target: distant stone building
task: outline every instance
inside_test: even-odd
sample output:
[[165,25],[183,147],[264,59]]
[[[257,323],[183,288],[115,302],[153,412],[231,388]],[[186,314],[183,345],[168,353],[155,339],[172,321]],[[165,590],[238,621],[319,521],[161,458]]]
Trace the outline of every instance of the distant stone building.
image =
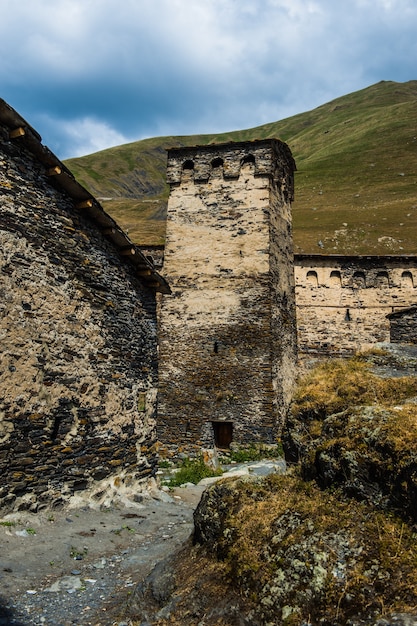
[[[391,327],[398,325],[401,317],[400,311],[409,307],[417,302],[417,255],[361,256],[323,255],[310,255],[295,255],[295,273],[298,344],[300,352],[326,354],[348,353],[367,348],[378,342],[389,342],[395,334]],[[402,341],[414,342],[412,335],[408,338],[406,327],[402,332]]]
[[296,339],[291,214],[290,205],[293,194],[294,161],[287,145],[277,140],[264,140],[169,150],[167,179],[170,186],[164,271],[173,293],[163,298],[160,319],[160,391],[158,413],[158,439],[170,450],[194,450],[201,447],[227,447],[231,442],[246,443],[257,441],[274,443],[287,409],[293,384],[296,361]]
[[78,184],[68,170],[41,142],[40,136],[4,101],[0,102],[0,508],[37,508],[40,504],[61,502],[76,492],[98,482],[115,486],[152,477],[155,466],[155,408],[157,382],[156,291],[168,292],[167,284],[92,196]]

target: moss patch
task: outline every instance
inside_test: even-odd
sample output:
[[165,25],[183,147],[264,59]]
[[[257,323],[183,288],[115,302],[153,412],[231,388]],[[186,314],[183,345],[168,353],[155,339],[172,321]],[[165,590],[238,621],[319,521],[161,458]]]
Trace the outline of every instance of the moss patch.
[[[196,513],[196,538],[210,553],[214,550],[227,569],[226,576],[246,599],[253,601],[255,614],[261,623],[313,623],[344,624],[350,619],[372,619],[398,611],[412,611],[417,603],[417,547],[412,529],[392,515],[386,515],[353,500],[342,502],[334,495],[321,491],[311,483],[306,483],[295,477],[271,476],[261,481],[218,484],[206,492]],[[208,521],[216,517],[213,525]]]

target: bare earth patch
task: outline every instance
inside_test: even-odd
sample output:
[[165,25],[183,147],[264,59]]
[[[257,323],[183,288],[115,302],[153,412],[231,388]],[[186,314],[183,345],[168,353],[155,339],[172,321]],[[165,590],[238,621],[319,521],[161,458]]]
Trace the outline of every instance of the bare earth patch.
[[192,529],[192,514],[201,494],[202,487],[189,490],[179,489],[170,496],[157,491],[137,503],[94,509],[86,505],[76,509],[66,508],[34,514],[21,512],[0,518],[0,624],[29,626],[102,625],[123,623],[123,610],[134,588],[153,568],[155,564],[173,552],[190,536]]

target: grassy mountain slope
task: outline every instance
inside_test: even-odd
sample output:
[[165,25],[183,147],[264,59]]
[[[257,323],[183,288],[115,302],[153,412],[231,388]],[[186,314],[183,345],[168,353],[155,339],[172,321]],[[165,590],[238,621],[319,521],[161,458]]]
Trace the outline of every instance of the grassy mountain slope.
[[295,201],[293,207],[295,251],[310,253],[388,254],[417,252],[417,80],[405,83],[383,82],[334,100],[311,111],[256,128],[215,135],[200,135],[152,138],[112,148],[84,157],[68,160],[67,164],[80,182],[102,201],[105,208],[129,233],[134,242],[147,244],[163,242],[168,189],[165,183],[166,147],[278,137],[289,144],[297,164]]

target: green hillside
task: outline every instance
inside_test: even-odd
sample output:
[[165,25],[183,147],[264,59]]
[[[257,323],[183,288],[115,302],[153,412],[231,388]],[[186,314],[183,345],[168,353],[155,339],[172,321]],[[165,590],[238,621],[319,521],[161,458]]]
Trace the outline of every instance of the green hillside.
[[405,83],[383,82],[334,100],[311,111],[255,128],[216,135],[200,135],[152,138],[120,146],[66,162],[79,181],[101,200],[104,207],[130,235],[135,242],[143,244],[163,243],[168,190],[165,183],[166,147],[277,137],[289,144],[297,164],[295,203],[293,209],[295,252],[369,254],[417,253],[417,80]]

